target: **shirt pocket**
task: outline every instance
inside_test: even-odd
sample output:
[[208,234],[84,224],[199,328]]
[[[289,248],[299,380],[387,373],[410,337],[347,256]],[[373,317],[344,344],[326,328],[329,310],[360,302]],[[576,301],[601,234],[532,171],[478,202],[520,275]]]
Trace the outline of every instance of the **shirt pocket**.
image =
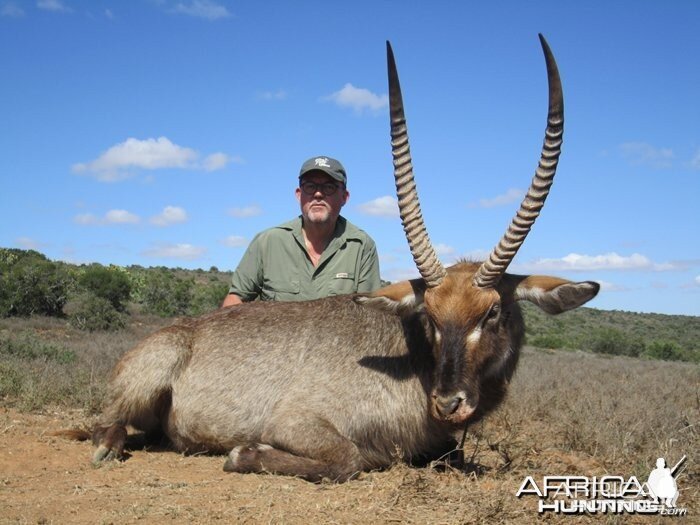
[[283,301],[294,301],[299,300],[300,287],[300,283],[298,279],[286,280],[265,280],[263,287],[262,300]]
[[328,294],[330,296],[343,295],[353,293],[356,291],[355,280],[354,274],[348,273],[338,273],[330,280]]

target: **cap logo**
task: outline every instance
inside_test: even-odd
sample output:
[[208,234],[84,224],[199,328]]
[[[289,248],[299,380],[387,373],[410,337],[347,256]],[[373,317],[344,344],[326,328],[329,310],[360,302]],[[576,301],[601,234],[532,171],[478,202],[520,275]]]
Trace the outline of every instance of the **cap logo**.
[[324,157],[320,158],[316,158],[314,161],[316,166],[321,167],[327,168],[331,168],[330,164],[328,163],[328,159]]

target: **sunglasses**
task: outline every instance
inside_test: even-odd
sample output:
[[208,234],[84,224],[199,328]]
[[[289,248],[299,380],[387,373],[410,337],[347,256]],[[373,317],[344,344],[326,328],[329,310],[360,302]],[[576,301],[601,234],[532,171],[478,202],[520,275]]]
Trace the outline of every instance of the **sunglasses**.
[[330,182],[320,183],[316,183],[308,181],[300,183],[301,190],[306,194],[310,196],[314,195],[319,191],[325,196],[329,196],[335,194],[339,188],[339,184],[334,183]]

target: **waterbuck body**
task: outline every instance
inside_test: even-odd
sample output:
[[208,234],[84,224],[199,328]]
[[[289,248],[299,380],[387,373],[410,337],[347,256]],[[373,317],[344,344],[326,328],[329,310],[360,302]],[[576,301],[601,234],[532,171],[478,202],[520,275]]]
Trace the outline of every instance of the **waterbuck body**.
[[398,75],[390,45],[388,51],[392,146],[397,194],[404,230],[421,278],[394,284],[370,294],[336,297],[298,303],[252,303],[181,321],[154,334],[124,356],[116,366],[109,386],[107,404],[92,437],[98,446],[94,461],[122,456],[128,424],[150,435],[165,435],[178,451],[229,453],[224,470],[239,472],[273,472],[318,481],[324,478],[342,482],[360,471],[387,466],[396,459],[435,459],[454,447],[456,434],[501,404],[518,360],[525,330],[517,301],[528,300],[552,315],[575,308],[596,296],[599,286],[592,282],[575,283],[554,277],[513,275],[505,272],[542,208],[552,182],[559,157],[563,128],[563,100],[557,66],[546,42],[541,38],[548,71],[550,109],[542,154],[532,184],[508,230],[485,262],[461,262],[447,269],[439,262],[425,230],[415,188]]
[[[315,482],[324,478],[341,481],[361,471],[387,466],[400,457],[407,460],[436,459],[454,447],[456,435],[467,421],[475,422],[501,403],[518,360],[524,329],[517,300],[526,296],[550,312],[567,310],[594,296],[597,290],[595,283],[574,283],[546,277],[522,278],[506,275],[498,297],[473,297],[448,309],[450,316],[429,307],[432,291],[420,280],[395,284],[369,295],[336,297],[298,303],[252,303],[181,321],[152,335],[120,359],[110,383],[108,400],[94,436],[99,445],[95,460],[121,455],[128,424],[154,436],[164,433],[177,450],[192,452],[231,452],[225,469],[239,472],[266,471],[300,476]],[[470,280],[479,264],[461,263],[448,270],[446,286],[457,287]]]
[[[300,303],[254,303],[181,322],[155,334],[122,358],[111,384],[111,396],[101,422],[104,426],[131,424],[152,434],[163,431],[178,450],[228,452],[240,445],[265,444],[298,456],[301,464],[285,473],[312,478],[343,479],[358,471],[385,466],[400,452],[407,457],[433,455],[451,445],[451,425],[429,417],[429,395],[433,381],[434,359],[420,315],[410,316],[405,320],[394,314],[358,304],[351,295]],[[321,469],[296,470],[305,463],[301,457],[324,464]],[[266,465],[271,471],[285,471],[279,465]]]

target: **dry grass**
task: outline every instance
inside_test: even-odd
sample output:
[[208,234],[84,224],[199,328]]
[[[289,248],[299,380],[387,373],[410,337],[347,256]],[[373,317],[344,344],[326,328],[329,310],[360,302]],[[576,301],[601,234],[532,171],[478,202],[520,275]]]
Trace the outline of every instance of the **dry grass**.
[[75,354],[75,362],[63,363],[48,359],[28,359],[17,356],[3,355],[0,364],[0,401],[6,406],[15,406],[23,410],[38,410],[48,405],[56,405],[74,408],[79,407],[91,413],[99,409],[103,396],[107,378],[112,368],[122,354],[151,332],[173,322],[156,317],[138,316],[126,329],[115,332],[83,332],[70,327],[64,320],[46,317],[0,319],[0,340],[21,340],[27,345],[47,343],[56,348],[71,351]]
[[[504,432],[522,437],[522,428],[542,428],[533,438],[536,448],[555,448],[560,451],[583,453],[609,470],[628,467],[638,460],[644,462],[637,466],[645,470],[659,456],[678,458],[698,448],[700,413],[700,369],[695,364],[641,360],[622,357],[604,357],[578,352],[551,352],[526,350],[519,370],[512,385],[509,398],[498,414],[486,423],[486,427],[500,435]],[[514,438],[504,440],[507,444],[513,444]],[[635,470],[629,474],[642,474]]]

